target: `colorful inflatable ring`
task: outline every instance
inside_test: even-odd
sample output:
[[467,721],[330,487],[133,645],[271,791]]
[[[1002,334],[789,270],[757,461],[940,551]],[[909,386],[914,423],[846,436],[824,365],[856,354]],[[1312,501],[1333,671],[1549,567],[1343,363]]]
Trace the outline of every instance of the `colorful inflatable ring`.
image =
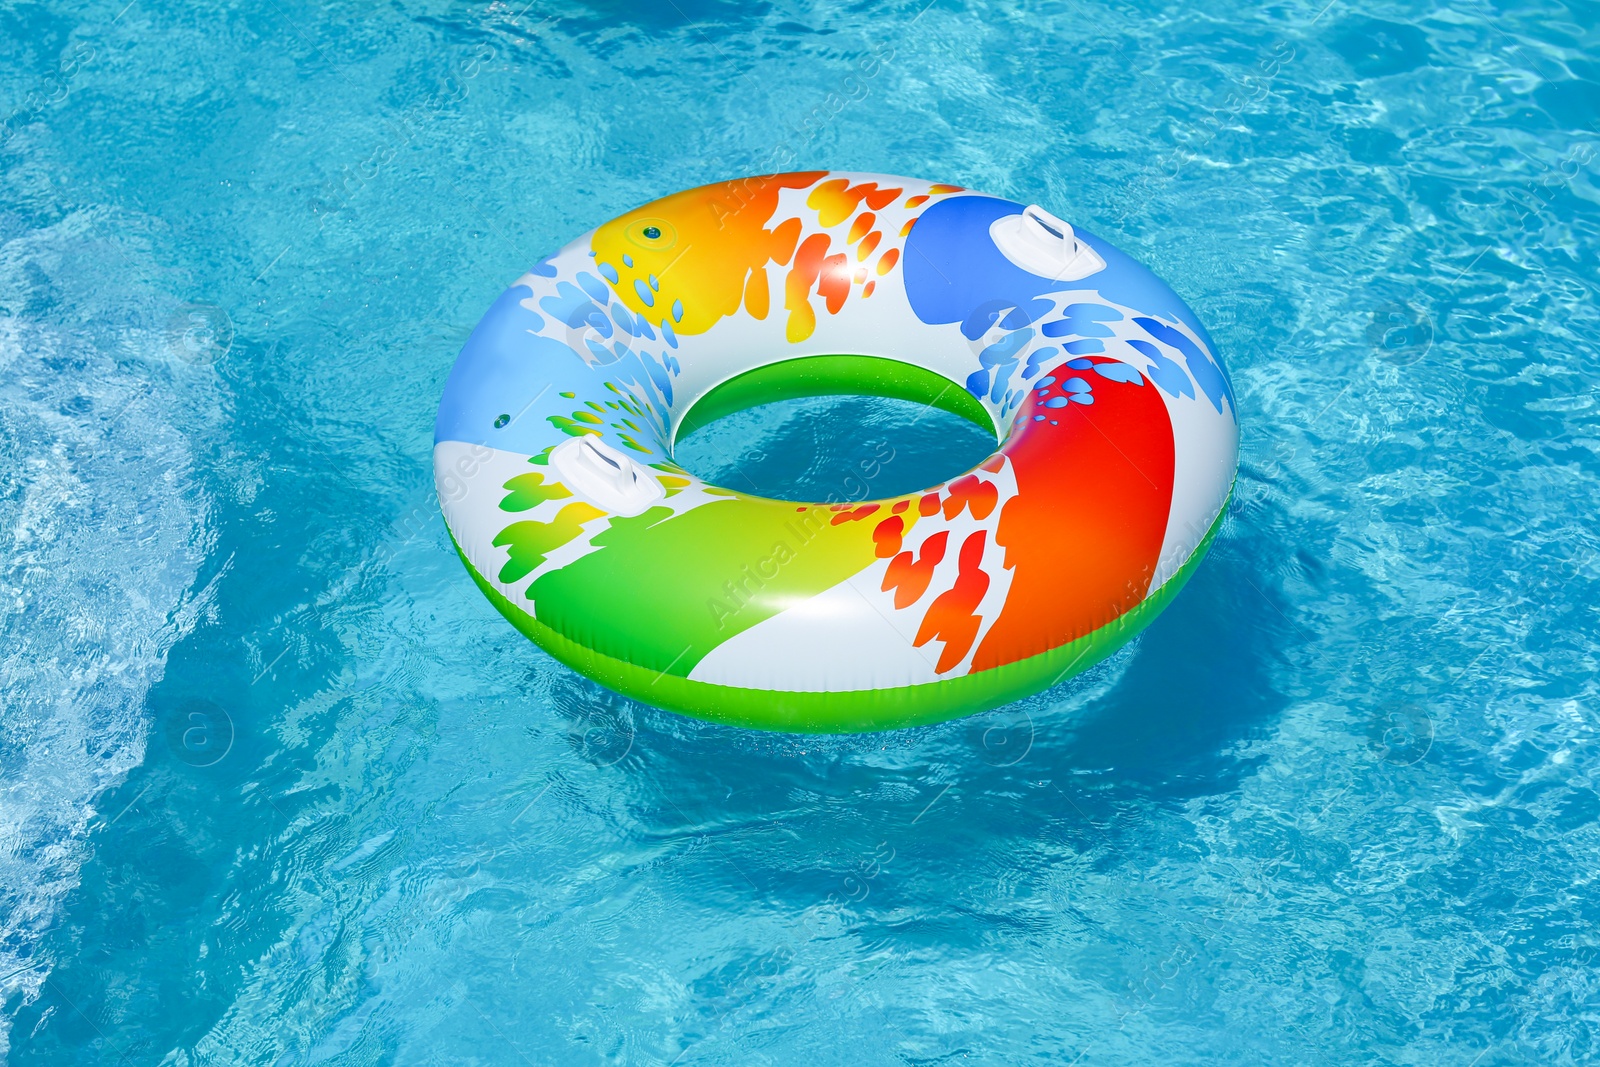
[[[929,723],[1023,698],[1097,662],[1142,629],[1183,586],[1217,530],[1236,474],[1238,430],[1233,392],[1206,330],[1168,286],[1111,245],[1036,208],[942,184],[878,175],[818,171],[746,178],[673,194],[606,223],[531,269],[496,302],[465,344],[445,387],[436,427],[435,476],[446,524],[473,578],[500,613],[557,659],[621,694],[711,720],[784,731],[853,732]],[[890,499],[849,499],[863,472],[840,471],[841,503],[781,502],[706,483],[672,462],[674,439],[724,414],[781,398],[865,393],[921,401],[971,419],[1004,442],[980,467],[926,490]]]

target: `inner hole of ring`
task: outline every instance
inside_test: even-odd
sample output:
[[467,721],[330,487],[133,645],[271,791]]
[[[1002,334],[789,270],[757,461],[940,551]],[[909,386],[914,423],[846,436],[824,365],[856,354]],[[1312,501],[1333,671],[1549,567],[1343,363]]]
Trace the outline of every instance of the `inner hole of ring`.
[[939,484],[979,465],[996,450],[996,436],[965,418],[927,403],[871,395],[847,394],[786,399],[738,410],[691,430],[674,448],[674,461],[699,478],[722,487],[769,498],[824,503],[843,503],[902,495]]

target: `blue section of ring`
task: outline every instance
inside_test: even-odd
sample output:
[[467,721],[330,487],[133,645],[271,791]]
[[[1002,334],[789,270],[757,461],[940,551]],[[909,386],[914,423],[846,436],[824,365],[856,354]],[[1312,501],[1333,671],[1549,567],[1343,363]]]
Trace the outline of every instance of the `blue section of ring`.
[[[1212,340],[1190,308],[1159,277],[1115,247],[1087,231],[1074,227],[1075,234],[1105,260],[1105,269],[1079,280],[1058,280],[1034,274],[1013,264],[996,246],[989,232],[994,221],[1024,212],[1023,204],[984,195],[961,195],[935,203],[922,214],[907,237],[904,267],[907,296],[917,318],[928,324],[960,323],[962,334],[973,343],[997,328],[1009,332],[978,350],[978,365],[967,380],[969,391],[992,402],[1002,402],[1034,328],[1047,337],[1112,336],[1100,323],[1124,318],[1116,309],[1093,303],[1072,303],[1053,319],[1057,301],[1046,294],[1086,290],[1099,292],[1107,301],[1147,313],[1134,321],[1145,333],[1180,353],[1196,386],[1218,411],[1234,406],[1232,388],[1215,354]],[[1203,349],[1168,323],[1181,323],[1204,342]],[[1037,369],[1031,365],[1022,368],[1025,380]]]
[[[578,386],[593,390],[592,374],[566,343],[536,335],[544,320],[521,303],[534,295],[526,286],[514,286],[501,295],[468,338],[446,382],[436,421],[434,442],[453,441],[487,445],[512,452],[537,453],[552,443],[552,428],[540,415],[557,407],[550,397]],[[494,425],[502,415],[510,417],[501,428]]]

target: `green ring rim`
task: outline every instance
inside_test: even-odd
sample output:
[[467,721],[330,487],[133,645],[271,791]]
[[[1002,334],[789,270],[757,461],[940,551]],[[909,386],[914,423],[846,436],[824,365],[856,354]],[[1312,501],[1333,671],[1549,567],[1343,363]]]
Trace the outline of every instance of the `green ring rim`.
[[720,685],[647,669],[595,651],[543,624],[505,597],[471,564],[451,533],[452,544],[479,589],[512,625],[558,661],[607,688],[640,702],[706,721],[768,731],[809,734],[867,733],[927,725],[998,707],[1043,692],[1102,661],[1146,628],[1189,581],[1219,532],[1233,495],[1233,486],[1210,528],[1178,571],[1131,610],[1085,636],[1035,656],[974,674],[904,687],[826,692],[756,689]]
[[802,356],[766,364],[741,373],[713,387],[692,402],[672,432],[669,450],[678,440],[723,417],[758,406],[785,400],[834,395],[860,395],[918,402],[953,413],[994,435],[998,446],[1003,437],[987,409],[961,384],[925,367],[892,358],[866,355],[835,354]]

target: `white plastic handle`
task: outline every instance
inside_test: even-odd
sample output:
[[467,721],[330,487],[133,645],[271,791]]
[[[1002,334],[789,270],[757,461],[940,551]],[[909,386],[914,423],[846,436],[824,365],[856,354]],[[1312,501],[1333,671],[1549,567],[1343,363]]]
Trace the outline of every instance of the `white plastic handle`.
[[660,482],[638,463],[592,435],[584,435],[564,442],[552,450],[548,461],[562,483],[580,498],[620,517],[638,515],[666,496]]
[[1056,280],[1076,280],[1105,269],[1105,262],[1091,247],[1077,239],[1071,225],[1036,205],[1028,205],[1020,215],[1005,215],[989,226],[991,239],[1010,262],[1031,273]]
[[1031,234],[1042,244],[1048,245],[1052,240],[1061,242],[1071,248],[1075,257],[1078,246],[1072,226],[1036,205],[1029,205],[1022,213],[1024,221],[1030,225]]

